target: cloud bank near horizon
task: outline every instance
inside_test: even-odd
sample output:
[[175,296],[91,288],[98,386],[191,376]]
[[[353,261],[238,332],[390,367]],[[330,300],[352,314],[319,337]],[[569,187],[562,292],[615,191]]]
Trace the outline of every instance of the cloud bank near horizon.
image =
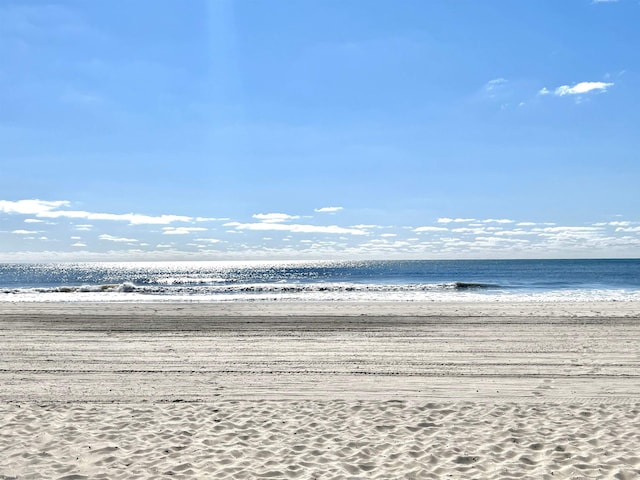
[[[526,219],[458,217],[441,216],[421,225],[396,225],[354,224],[353,217],[358,214],[340,207],[320,207],[311,212],[285,213],[281,212],[255,213],[248,219],[232,219],[225,217],[200,217],[173,214],[149,215],[138,213],[101,213],[72,209],[73,202],[65,200],[26,199],[14,201],[0,200],[0,260],[5,261],[162,260],[195,259],[218,260],[352,258],[538,258],[561,257],[640,257],[640,219],[617,218],[580,225],[564,225],[552,221],[534,222]],[[324,213],[332,213],[331,220],[345,218],[342,222],[325,222]],[[80,223],[90,219],[92,224]]]

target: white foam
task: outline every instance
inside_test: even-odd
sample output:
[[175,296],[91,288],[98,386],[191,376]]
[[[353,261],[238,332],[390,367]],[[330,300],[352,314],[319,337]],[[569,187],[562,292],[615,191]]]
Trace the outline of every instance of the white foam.
[[0,292],[0,301],[17,302],[215,302],[277,301],[282,302],[316,302],[320,301],[375,302],[399,301],[404,302],[555,302],[573,301],[588,302],[613,301],[640,301],[640,290],[608,289],[571,289],[544,291],[491,288],[458,288],[455,283],[397,285],[344,283],[293,283],[279,282],[224,285],[177,285],[143,286],[127,283],[112,285],[18,289],[11,289]]

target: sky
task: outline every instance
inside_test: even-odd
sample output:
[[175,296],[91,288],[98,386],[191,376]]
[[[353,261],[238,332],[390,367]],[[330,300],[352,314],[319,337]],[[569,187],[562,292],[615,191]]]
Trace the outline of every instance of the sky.
[[401,0],[325,0],[271,1],[253,0],[21,1],[1,0],[0,5],[0,262],[174,260],[533,258],[640,257],[640,3],[636,0]]

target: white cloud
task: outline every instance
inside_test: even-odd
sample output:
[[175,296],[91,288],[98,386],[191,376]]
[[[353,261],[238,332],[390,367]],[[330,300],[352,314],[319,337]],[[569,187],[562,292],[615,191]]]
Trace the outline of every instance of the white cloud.
[[593,91],[606,91],[608,87],[613,86],[613,83],[601,82],[581,82],[571,87],[564,85],[557,88],[556,87],[555,94],[561,96],[566,95],[571,95],[582,94],[587,93]]
[[139,241],[136,239],[127,238],[121,237],[117,237],[107,234],[102,234],[97,237],[101,240],[102,240],[120,243],[136,243]]
[[189,234],[194,232],[198,232],[207,231],[207,228],[199,227],[163,227],[163,235],[184,235]]
[[474,234],[476,235],[488,233],[488,229],[484,227],[475,227],[471,228],[467,227],[460,227],[462,228],[457,228],[450,230],[455,233]]
[[594,232],[601,231],[603,228],[595,227],[571,226],[559,226],[555,227],[536,228],[532,231],[541,232],[551,232],[555,233],[562,232]]
[[329,213],[336,212],[344,209],[343,208],[338,206],[336,207],[331,206],[333,207],[325,207],[314,209],[315,212],[322,213]]
[[188,222],[193,219],[187,216],[169,215],[152,216],[132,213],[123,214],[101,213],[96,213],[84,211],[64,210],[58,210],[56,211],[48,211],[37,214],[38,217],[45,218],[66,218],[83,219],[96,221],[127,221],[132,225],[164,225],[176,222]]
[[282,213],[267,213],[265,214],[254,214],[252,217],[264,222],[273,223],[282,222],[286,221],[300,218],[299,216],[295,216]]
[[80,224],[75,226],[75,229],[81,231],[88,231],[92,229],[93,227],[93,225],[89,224]]
[[194,240],[201,242],[212,244],[221,243],[222,241],[223,240],[212,238],[197,238]]
[[492,223],[507,224],[514,223],[514,220],[506,219],[495,219],[492,218],[488,219],[482,220],[482,223]]
[[383,226],[372,224],[356,224],[358,225],[354,225],[350,228],[361,229],[379,229],[384,228]]
[[42,220],[29,218],[24,220],[24,223],[41,223],[45,222]]
[[537,235],[537,233],[531,231],[520,229],[516,229],[512,230],[508,230],[498,231],[494,233],[494,235],[501,236],[512,236],[533,235]]
[[37,199],[27,199],[29,200],[10,201],[0,200],[0,212],[20,214],[34,214],[36,215],[47,212],[60,207],[68,206],[71,203],[67,201],[45,201]]
[[225,218],[211,217],[196,217],[195,220],[197,222],[208,222],[227,221],[231,219],[226,217]]
[[77,242],[71,245],[73,247],[87,247],[87,244],[81,242]]
[[544,238],[547,246],[551,246],[556,244],[581,242],[582,248],[588,248],[591,242],[597,241],[602,238],[603,229],[599,227],[565,226],[556,226],[558,227],[535,228],[531,231],[536,232],[539,237]]
[[413,232],[419,233],[420,232],[437,232],[448,231],[448,228],[443,227],[427,226],[423,226],[413,229]]
[[339,234],[362,235],[368,235],[369,231],[353,228],[345,228],[334,225],[324,226],[301,224],[287,224],[271,222],[257,223],[250,223],[230,222],[222,225],[228,227],[232,227],[238,230],[272,231],[285,231],[293,233],[316,233]]
[[606,92],[608,88],[614,85],[614,83],[602,82],[592,82],[587,81],[583,82],[580,82],[572,86],[566,85],[562,85],[558,87],[552,92],[545,87],[538,92],[541,95],[548,95],[552,93],[557,96],[576,95],[584,94],[592,92]]
[[461,223],[472,222],[476,220],[473,218],[454,218],[442,217],[437,219],[437,223],[445,223],[443,224],[452,223]]
[[13,214],[34,215],[39,218],[65,218],[95,220],[118,221],[127,221],[133,225],[169,224],[175,222],[189,222],[193,220],[192,217],[176,215],[164,215],[154,216],[131,213],[122,214],[104,213],[98,213],[79,210],[65,210],[60,208],[70,207],[70,201],[45,201],[37,199],[28,199],[15,201],[0,200],[0,212]]
[[483,90],[483,94],[490,99],[503,98],[509,94],[508,81],[503,78],[496,78],[489,81],[484,85]]
[[490,91],[494,89],[498,86],[507,83],[507,80],[503,78],[497,78],[495,79],[489,80],[485,86],[485,89]]
[[18,229],[11,232],[13,234],[28,235],[40,233],[39,231],[26,230],[22,229]]

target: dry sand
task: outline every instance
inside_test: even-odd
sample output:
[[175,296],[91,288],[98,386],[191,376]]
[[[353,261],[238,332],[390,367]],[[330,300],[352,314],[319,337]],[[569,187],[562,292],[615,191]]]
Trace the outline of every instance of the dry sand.
[[640,473],[640,303],[388,303],[115,304],[0,304],[0,479],[260,478],[499,479],[636,479]]

